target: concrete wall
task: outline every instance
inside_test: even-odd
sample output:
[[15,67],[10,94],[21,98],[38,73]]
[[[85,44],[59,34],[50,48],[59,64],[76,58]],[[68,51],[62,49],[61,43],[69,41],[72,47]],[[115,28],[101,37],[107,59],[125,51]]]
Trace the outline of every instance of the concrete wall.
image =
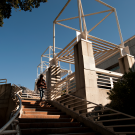
[[97,89],[99,90],[98,93],[98,100],[99,104],[102,104],[103,106],[111,102],[110,101],[110,100],[106,98],[108,97],[107,92],[111,91],[110,90],[104,89]]
[[[113,65],[117,64],[118,62],[119,64],[118,59],[118,58],[122,57],[120,55],[120,53],[118,53],[116,54],[103,62],[95,66],[98,68],[105,69],[106,69],[112,66]],[[134,36],[130,38],[124,42],[125,47],[128,46],[130,51],[130,54],[134,56],[135,58],[135,34]],[[115,70],[115,72],[120,72],[120,69],[116,69],[118,70]]]
[[[106,98],[108,97],[107,92],[110,90],[100,89],[97,86],[97,75],[95,69],[95,64],[93,52],[92,43],[85,40],[81,39],[74,47],[75,66],[75,70],[76,84],[76,92],[73,94],[76,96],[87,100],[95,103],[105,105],[109,103],[111,101]],[[87,105],[87,107],[90,107],[92,105]]]
[[12,88],[11,84],[2,84],[4,85],[0,85],[0,128],[7,123],[10,117],[10,115],[12,111],[13,109],[14,111],[15,106],[15,102],[13,102],[11,95]]

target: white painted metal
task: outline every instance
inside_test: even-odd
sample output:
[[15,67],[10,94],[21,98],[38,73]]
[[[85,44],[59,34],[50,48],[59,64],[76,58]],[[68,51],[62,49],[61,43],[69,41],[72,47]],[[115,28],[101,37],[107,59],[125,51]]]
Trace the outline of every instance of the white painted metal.
[[55,56],[55,23],[53,23],[53,59]]
[[84,34],[85,37],[84,37],[87,41],[87,33],[88,35],[87,30],[85,19],[82,5],[81,0],[79,0],[80,4],[80,9],[81,11],[83,24]]
[[79,19],[80,31],[82,35],[82,22],[81,15],[80,4],[80,0],[77,0],[78,4],[78,11]]
[[78,30],[69,26],[56,22],[56,24],[60,25],[73,30],[81,32],[79,31],[81,30]]
[[4,83],[7,84],[7,79],[0,79],[0,81],[4,81],[5,82],[0,82],[0,83]]
[[95,28],[103,21],[113,12],[110,12],[110,13],[106,15],[103,19],[92,28],[87,32],[89,33]]
[[115,16],[117,24],[118,29],[121,42],[121,47],[124,48],[124,44],[122,35],[119,22],[117,14],[116,9],[114,9]]

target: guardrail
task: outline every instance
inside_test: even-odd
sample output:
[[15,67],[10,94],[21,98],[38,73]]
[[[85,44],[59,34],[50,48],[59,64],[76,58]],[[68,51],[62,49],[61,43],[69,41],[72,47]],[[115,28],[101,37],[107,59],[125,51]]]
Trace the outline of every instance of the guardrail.
[[[47,90],[47,94],[46,94],[49,99],[54,99],[63,95],[66,93],[67,94],[72,93],[76,91],[76,85],[75,76],[75,72],[71,74],[64,78],[64,79],[60,81],[56,84],[50,89]],[[97,76],[97,84],[98,88],[107,89],[109,90],[113,88],[115,82],[123,76],[123,74],[115,72],[110,71],[97,68],[94,70],[96,70]]]
[[[40,99],[40,94],[27,93],[22,93],[22,94],[21,98],[24,99]],[[43,95],[43,100],[45,100],[45,95]]]
[[75,76],[75,72],[71,74],[66,77],[62,80],[60,81],[56,84],[52,88],[47,90],[47,94],[46,94],[48,98],[47,99],[49,98],[54,99],[63,95],[66,93],[69,94],[67,93],[72,93],[76,91],[76,87]]
[[[0,79],[0,81],[0,83],[4,83],[7,84],[7,79]],[[1,81],[5,81],[3,82],[1,82]]]
[[[120,129],[124,131],[119,132],[117,129],[115,132],[114,128],[131,128],[135,127],[135,121],[133,123],[133,121],[135,118],[135,117],[121,112],[115,110],[108,107],[103,106],[80,98],[72,95],[68,94],[65,93],[65,95],[59,98],[59,97],[54,100],[53,101],[58,103],[67,108],[87,119],[89,119],[93,121],[98,124],[99,124],[104,128],[108,129],[114,132],[118,135],[122,135],[131,134],[135,134],[135,132],[131,131],[125,131],[125,129]],[[125,123],[120,124],[122,123],[119,124],[120,121],[128,121],[128,123],[124,124]],[[108,122],[109,123],[113,122],[113,125],[108,126],[107,124],[103,124]],[[115,125],[114,123],[115,121]],[[104,118],[106,119],[103,119]]]
[[115,72],[110,71],[97,68],[96,67],[97,79],[97,84],[98,88],[107,89],[108,89],[108,90],[113,88],[115,82],[117,82],[117,80],[121,78],[123,75],[123,74]]
[[[47,94],[48,100],[50,100],[56,102],[61,105],[67,108],[85,118],[94,122],[98,124],[104,128],[111,131],[118,135],[120,135],[125,134],[123,135],[130,134],[135,134],[135,131],[131,132],[133,130],[126,131],[125,128],[131,128],[135,127],[133,120],[135,120],[135,117],[118,111],[104,106],[100,104],[93,103],[93,102],[82,99],[73,95],[75,93],[72,93],[76,90],[75,77],[75,72],[73,73],[57,83],[49,90],[48,90]],[[117,79],[121,78],[123,75],[123,74],[105,70],[96,68],[97,77],[98,81],[98,87],[103,86],[101,83],[104,82],[104,88],[109,89],[113,88],[113,83],[117,81]],[[112,123],[112,126],[111,124],[109,125],[103,123]],[[120,128],[120,130],[113,130],[117,128]],[[109,87],[105,87],[109,84],[110,85]],[[125,122],[126,123],[124,125],[123,122]],[[69,84],[73,84],[73,88],[72,85]],[[127,120],[128,122],[127,124],[126,122]],[[72,81],[73,79],[73,83]],[[100,79],[100,83],[99,81]]]
[[[12,134],[17,133],[15,134],[20,135],[19,128],[19,121],[17,120],[16,119],[18,115],[20,112],[22,104],[21,99],[21,95],[22,91],[21,88],[14,84],[11,86],[13,86],[12,89],[13,87],[11,95],[13,100],[15,101],[17,106],[16,106],[14,110],[11,114],[11,118],[12,117],[0,130],[0,134]],[[10,130],[6,130],[6,129],[9,125],[12,125],[12,127],[14,129]],[[18,104],[19,102],[19,106]]]

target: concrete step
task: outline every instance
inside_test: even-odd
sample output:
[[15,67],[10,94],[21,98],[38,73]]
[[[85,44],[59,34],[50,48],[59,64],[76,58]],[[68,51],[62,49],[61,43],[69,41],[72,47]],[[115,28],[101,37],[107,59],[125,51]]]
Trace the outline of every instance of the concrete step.
[[42,108],[23,108],[22,111],[41,111],[54,112],[59,112],[61,111],[56,109],[52,109],[46,108],[48,109]]
[[61,118],[57,119],[43,118],[37,118],[39,119],[33,118],[19,118],[19,123],[36,123],[40,122],[38,123],[45,122],[77,122],[72,118]]
[[38,114],[51,115],[65,115],[65,113],[63,112],[54,112],[40,111],[24,111],[23,114]]
[[37,105],[24,106],[23,104],[22,108],[36,108],[49,109],[58,109],[55,107],[49,107]]
[[40,103],[29,103],[25,102],[21,104],[24,106],[29,106],[27,107],[32,106],[39,106],[50,107],[54,107],[48,104]]
[[43,101],[32,99],[34,100],[31,99],[29,100],[22,100],[22,103],[27,103],[31,104],[40,103],[49,103],[47,101]]
[[39,105],[43,104],[49,107],[52,106],[45,102],[22,102],[22,105],[31,105],[29,106],[34,105]]
[[49,134],[47,133],[52,134],[62,134],[66,133],[64,134],[69,133],[80,133],[91,132],[90,128],[86,127],[64,127],[62,128],[35,128],[25,129],[21,129],[22,135],[25,134],[25,135],[30,134],[34,135],[37,134],[35,135],[40,134]]
[[21,118],[44,118],[53,119],[66,118],[70,118],[70,116],[66,115],[50,115],[36,114],[23,114],[22,113]]
[[19,124],[21,129],[34,128],[53,128],[68,127],[80,127],[81,126],[79,122],[44,122],[40,123],[21,123]]
[[[61,134],[47,134],[48,135],[99,135],[97,134],[93,132],[94,133],[90,132],[92,133],[73,133]],[[41,134],[41,135],[45,135],[45,134]]]

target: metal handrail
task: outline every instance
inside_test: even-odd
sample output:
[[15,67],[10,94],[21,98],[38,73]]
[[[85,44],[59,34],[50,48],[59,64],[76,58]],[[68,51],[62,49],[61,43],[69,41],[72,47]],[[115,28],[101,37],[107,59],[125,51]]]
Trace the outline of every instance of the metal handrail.
[[7,79],[0,79],[0,81],[3,80],[5,80],[5,82],[0,82],[1,83],[6,83],[7,85]]
[[[10,124],[13,123],[16,117],[18,116],[18,114],[20,113],[21,107],[22,106],[21,98],[19,97],[18,93],[21,91],[19,91],[14,95],[18,97],[20,104],[19,104],[19,107],[16,113],[14,115],[0,130],[0,134],[5,134],[6,133],[6,134],[10,134],[12,132],[12,130],[5,130]],[[18,131],[16,130],[16,134]],[[13,130],[15,132],[15,130]],[[5,131],[4,130],[5,130]]]
[[[80,98],[76,96],[70,95],[72,94],[66,94],[65,92],[65,95],[71,96],[80,100],[85,101],[88,103],[86,104],[90,103],[93,104],[102,108],[103,107],[105,109],[109,109],[107,110],[113,111],[117,113],[119,113],[131,118],[135,118],[135,117],[121,112],[108,107],[105,107],[99,104],[97,104],[93,102],[89,101],[85,99]],[[87,112],[86,114],[90,113],[91,112]]]

